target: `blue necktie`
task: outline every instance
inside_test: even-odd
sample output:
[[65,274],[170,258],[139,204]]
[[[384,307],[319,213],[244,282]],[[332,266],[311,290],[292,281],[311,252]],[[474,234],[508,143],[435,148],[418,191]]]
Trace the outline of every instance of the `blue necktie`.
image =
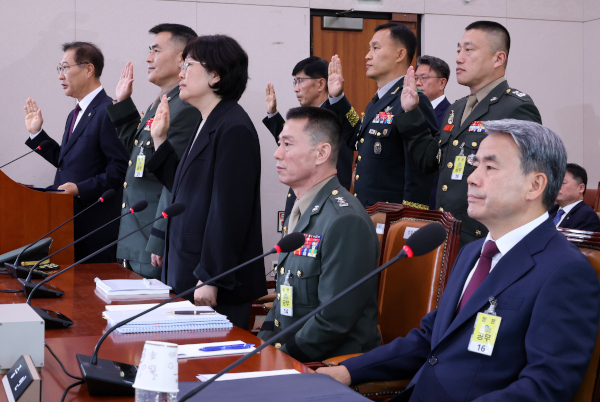
[[557,226],[565,212],[562,208],[560,209],[559,209],[556,215],[553,220],[555,226]]

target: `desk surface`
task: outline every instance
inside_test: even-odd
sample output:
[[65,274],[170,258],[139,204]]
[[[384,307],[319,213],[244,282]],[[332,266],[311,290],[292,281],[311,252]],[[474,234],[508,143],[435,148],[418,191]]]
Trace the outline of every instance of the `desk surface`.
[[[95,292],[94,278],[107,279],[137,279],[139,276],[117,264],[92,264],[78,266],[55,279],[51,283],[65,291],[65,296],[55,299],[32,299],[33,306],[56,310],[70,318],[75,324],[65,329],[46,330],[46,342],[58,356],[70,373],[80,376],[80,371],[75,357],[77,353],[91,355],[98,340],[107,328],[106,322],[101,316],[107,302],[99,297]],[[99,353],[99,357],[131,364],[139,364],[144,343],[147,340],[157,340],[183,344],[224,341],[229,340],[241,340],[248,343],[263,344],[260,340],[245,330],[235,328],[228,330],[165,332],[159,333],[125,334],[112,333],[104,342]],[[268,347],[237,367],[235,372],[295,369],[301,372],[312,371],[294,359],[272,347]],[[58,401],[66,387],[76,381],[64,374],[58,363],[46,349],[45,354],[45,365],[41,373],[43,401]],[[196,381],[195,375],[215,373],[237,360],[240,356],[225,356],[220,357],[179,360],[179,381]],[[65,401],[105,400],[116,401],[132,401],[133,398],[113,398],[89,397],[85,385],[70,390]],[[0,293],[0,303],[23,303],[27,299],[21,294]],[[0,275],[0,289],[18,289],[19,285],[16,279],[5,275]],[[132,301],[114,301],[109,304],[154,303],[164,300],[138,300]],[[7,400],[3,390],[0,394],[0,402]]]

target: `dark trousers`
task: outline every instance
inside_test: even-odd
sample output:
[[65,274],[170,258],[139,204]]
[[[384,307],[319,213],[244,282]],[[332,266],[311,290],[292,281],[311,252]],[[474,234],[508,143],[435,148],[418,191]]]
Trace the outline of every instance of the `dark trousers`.
[[218,305],[213,308],[219,313],[226,316],[231,321],[233,325],[239,327],[243,329],[248,330],[249,326],[249,321],[251,313],[252,302],[245,303],[234,305]]

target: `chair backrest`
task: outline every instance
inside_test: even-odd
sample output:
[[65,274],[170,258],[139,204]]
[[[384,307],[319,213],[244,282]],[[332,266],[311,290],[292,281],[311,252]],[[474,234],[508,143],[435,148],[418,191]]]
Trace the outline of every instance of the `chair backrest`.
[[595,211],[597,211],[598,205],[598,198],[599,194],[598,189],[593,189],[587,188],[584,197],[584,203],[588,205]]
[[384,236],[386,217],[388,212],[396,212],[402,209],[404,207],[400,204],[389,203],[383,202],[379,202],[371,206],[366,207],[367,212],[370,216],[376,229],[378,238],[380,243],[380,253],[379,260],[380,266],[382,260],[384,244]]
[[424,256],[399,261],[383,271],[380,278],[378,303],[379,311],[378,322],[384,345],[399,336],[404,336],[411,330],[418,327],[421,320],[425,315],[437,307],[451,269],[458,254],[461,223],[448,212],[426,211],[403,206],[399,211],[387,213],[384,237],[383,264],[401,251],[406,239],[415,230],[431,222],[440,222],[446,229],[448,234],[445,242],[434,251]]
[[[596,402],[600,401],[599,379],[598,372],[600,360],[600,330],[597,336],[595,347],[593,351],[591,360],[583,381],[571,402]],[[600,280],[600,233],[560,228],[558,229],[566,236],[568,240],[576,245],[589,260]]]

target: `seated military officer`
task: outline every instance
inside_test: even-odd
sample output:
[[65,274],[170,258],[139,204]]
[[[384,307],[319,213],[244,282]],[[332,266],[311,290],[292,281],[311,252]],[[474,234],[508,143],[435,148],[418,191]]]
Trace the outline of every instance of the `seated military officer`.
[[[373,224],[361,203],[340,184],[336,176],[336,164],[341,141],[341,123],[331,111],[315,107],[298,107],[287,112],[287,122],[279,137],[279,147],[274,154],[280,182],[292,188],[297,197],[290,215],[285,221],[283,235],[293,232],[302,232],[306,239],[305,245],[291,254],[280,254],[277,271],[277,297],[258,336],[264,340],[269,339],[376,268],[379,254],[379,244]],[[377,328],[376,278],[373,279],[311,318],[296,332],[278,341],[275,346],[301,362],[321,360],[328,357],[368,351],[380,345],[381,341]]]

